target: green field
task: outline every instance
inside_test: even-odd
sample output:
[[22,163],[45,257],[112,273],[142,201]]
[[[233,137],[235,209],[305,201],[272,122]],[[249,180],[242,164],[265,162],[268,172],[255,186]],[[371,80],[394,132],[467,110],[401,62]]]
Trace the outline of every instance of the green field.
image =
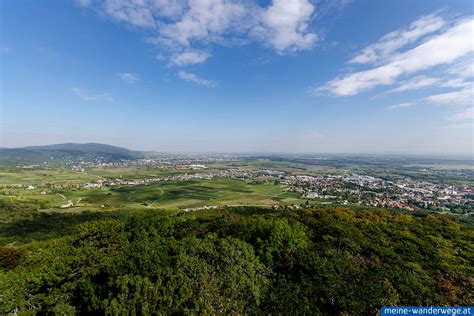
[[[125,208],[142,209],[151,208],[170,209],[221,205],[271,205],[281,203],[294,203],[298,201],[295,196],[284,191],[285,187],[268,183],[254,184],[239,180],[227,179],[215,179],[211,180],[195,180],[166,182],[152,185],[128,186],[72,191],[64,195],[67,200],[76,201],[81,199],[80,203],[75,206],[61,210],[79,211],[87,207],[96,208],[101,205],[105,209]],[[51,203],[55,206],[47,211],[55,211],[64,201],[56,199]]]
[[96,180],[102,177],[97,175],[80,172],[75,172],[70,170],[54,169],[44,169],[40,170],[15,170],[14,172],[5,170],[0,170],[0,185],[35,185],[56,184],[78,184]]
[[[159,168],[135,166],[123,167],[99,168],[87,169],[83,172],[60,168],[54,168],[34,170],[23,169],[7,170],[0,170],[0,185],[40,185],[53,184],[68,185],[81,184],[89,182],[93,182],[99,179],[110,178],[142,179],[144,178],[161,177],[187,173],[195,173],[198,171],[188,170],[177,170],[173,168]],[[205,172],[209,172],[210,169],[206,169]]]
[[[276,185],[272,182],[260,182],[223,178],[208,180],[195,179],[184,181],[167,181],[148,185],[116,186],[97,188],[83,188],[84,183],[93,182],[99,179],[113,178],[136,179],[159,177],[186,172],[191,172],[167,168],[128,167],[124,168],[103,168],[91,169],[81,172],[66,170],[40,170],[0,171],[0,185],[20,185],[24,187],[4,187],[0,192],[0,198],[22,202],[33,202],[40,206],[39,210],[43,212],[58,212],[109,211],[118,209],[131,210],[193,208],[207,206],[243,205],[266,206],[278,204],[298,204],[303,203],[298,194],[291,192],[286,192],[287,187],[282,185]],[[38,186],[33,189],[25,189],[27,185]],[[216,166],[214,170],[220,167]]]

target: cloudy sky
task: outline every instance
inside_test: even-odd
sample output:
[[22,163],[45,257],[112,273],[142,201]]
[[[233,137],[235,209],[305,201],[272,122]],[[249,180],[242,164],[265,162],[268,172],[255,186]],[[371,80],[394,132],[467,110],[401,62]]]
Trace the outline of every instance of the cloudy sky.
[[67,142],[102,142],[136,149],[166,151],[379,153],[456,155],[473,154],[474,50],[473,1],[353,0],[75,0],[5,0],[0,2],[0,70],[1,74],[0,109],[0,146],[10,147]]

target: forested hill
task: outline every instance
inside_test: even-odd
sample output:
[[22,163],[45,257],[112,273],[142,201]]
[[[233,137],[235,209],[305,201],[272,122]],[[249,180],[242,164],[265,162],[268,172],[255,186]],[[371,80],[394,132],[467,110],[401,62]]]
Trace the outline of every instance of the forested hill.
[[134,151],[124,148],[105,144],[93,143],[66,143],[64,144],[59,144],[40,146],[32,146],[17,148],[0,148],[0,162],[2,163],[14,161],[18,162],[37,163],[47,162],[52,163],[56,161],[72,161],[100,159],[104,159],[110,161],[135,159],[143,157],[143,152]]
[[[150,212],[133,216],[105,213],[70,215],[65,214],[45,215],[24,221],[22,225],[4,225],[0,237],[2,256],[0,278],[0,313],[28,311],[33,313],[90,314],[179,314],[184,313],[223,314],[279,314],[376,315],[382,305],[473,305],[474,229],[436,214],[422,217],[382,210],[355,210],[347,208],[324,207],[286,211],[247,207],[187,213]],[[30,236],[40,239],[43,227],[48,227],[42,241],[21,244]],[[86,221],[78,227],[73,223]]]

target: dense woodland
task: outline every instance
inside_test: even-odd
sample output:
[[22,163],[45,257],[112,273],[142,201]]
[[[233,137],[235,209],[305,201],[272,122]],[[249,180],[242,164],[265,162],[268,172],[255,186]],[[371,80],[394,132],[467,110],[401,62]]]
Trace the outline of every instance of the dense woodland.
[[2,225],[0,236],[0,313],[83,314],[212,314],[216,313],[253,314],[376,314],[382,305],[473,305],[474,240],[473,227],[469,224],[461,224],[440,215],[416,216],[384,210],[358,210],[347,208],[324,207],[287,211],[247,207],[187,213],[152,212],[130,215],[118,212],[104,213],[41,215]]

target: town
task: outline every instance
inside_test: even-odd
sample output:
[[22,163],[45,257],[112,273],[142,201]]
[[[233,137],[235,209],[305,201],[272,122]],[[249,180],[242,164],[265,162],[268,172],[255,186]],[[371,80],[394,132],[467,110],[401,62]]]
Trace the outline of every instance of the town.
[[378,178],[354,174],[349,175],[319,176],[288,176],[282,179],[281,183],[290,185],[295,192],[300,192],[305,198],[314,199],[334,200],[345,205],[353,204],[406,209],[412,211],[417,208],[426,209],[439,209],[447,211],[453,211],[457,209],[467,210],[466,214],[471,214],[474,206],[474,190],[468,186],[456,187],[451,185],[445,186],[435,184],[424,181],[417,181],[406,178],[397,182],[388,181]]

